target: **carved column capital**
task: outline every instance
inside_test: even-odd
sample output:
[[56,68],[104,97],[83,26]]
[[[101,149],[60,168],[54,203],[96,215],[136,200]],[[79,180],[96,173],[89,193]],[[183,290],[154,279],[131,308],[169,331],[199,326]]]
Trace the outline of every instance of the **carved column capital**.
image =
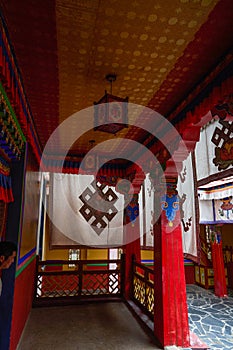
[[143,170],[138,165],[134,164],[133,165],[127,172],[127,178],[131,183],[132,187],[131,185],[129,194],[139,194],[140,190],[145,178],[145,174]]

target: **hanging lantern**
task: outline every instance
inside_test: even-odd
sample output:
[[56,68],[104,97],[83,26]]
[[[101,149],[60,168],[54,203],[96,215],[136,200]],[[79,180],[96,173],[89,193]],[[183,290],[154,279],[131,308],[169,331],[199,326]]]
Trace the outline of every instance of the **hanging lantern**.
[[[128,97],[124,98],[121,98],[108,93],[105,90],[105,94],[98,102],[94,102],[94,130],[97,130],[109,133],[115,134],[124,128],[128,127],[128,111],[127,107]],[[116,75],[112,74],[106,75],[106,80],[111,83],[111,93],[112,91],[112,82],[116,80]]]

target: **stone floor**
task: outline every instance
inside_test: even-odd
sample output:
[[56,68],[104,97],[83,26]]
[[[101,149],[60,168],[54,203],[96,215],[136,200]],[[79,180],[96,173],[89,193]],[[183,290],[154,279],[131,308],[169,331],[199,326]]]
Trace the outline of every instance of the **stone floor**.
[[[144,332],[124,303],[118,302],[109,302],[105,303],[94,303],[61,307],[35,308],[32,310],[20,343],[17,350],[130,350],[132,349],[139,350],[159,349]],[[233,293],[230,293],[231,297],[221,298],[216,297],[213,292],[194,285],[187,285],[187,300],[188,306],[190,331],[191,335],[197,336],[197,342],[195,347],[191,345],[191,348],[199,349],[224,350],[233,350]],[[149,320],[144,319],[140,315],[140,309],[138,314],[147,324],[148,328],[153,329],[153,323]],[[135,313],[137,313],[137,307],[131,305]],[[197,345],[200,339],[200,346]]]
[[19,346],[16,350],[146,350],[159,349],[144,332],[125,304],[121,302],[106,302],[104,303],[91,303],[87,304],[58,307],[36,308],[32,309]]
[[219,298],[214,295],[213,291],[204,289],[195,285],[187,285],[187,297],[189,317],[189,322],[190,330],[199,337],[202,341],[206,343],[211,350],[233,350],[233,296],[232,292],[229,293],[230,297]]

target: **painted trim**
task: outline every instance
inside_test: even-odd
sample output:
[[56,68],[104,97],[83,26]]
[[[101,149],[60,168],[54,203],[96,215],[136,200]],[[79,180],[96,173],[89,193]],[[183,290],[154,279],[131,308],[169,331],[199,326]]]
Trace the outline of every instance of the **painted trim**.
[[13,47],[10,41],[7,26],[5,20],[0,11],[0,23],[2,30],[0,33],[0,44],[3,49],[4,58],[6,69],[6,83],[7,87],[11,89],[12,80],[10,80],[8,75],[12,76],[14,87],[16,91],[16,96],[15,97],[17,105],[22,108],[23,116],[19,115],[20,119],[20,125],[23,126],[24,131],[27,135],[28,140],[31,145],[37,161],[40,165],[41,156],[42,152],[40,143],[39,142],[34,123],[32,114],[27,99],[22,82],[20,71],[16,62],[17,61],[14,52]]
[[190,260],[184,260],[184,265],[187,266],[194,266],[194,263]]
[[143,264],[149,264],[153,265],[154,264],[154,260],[152,259],[144,259],[140,262]]
[[28,144],[26,141],[25,148],[25,149],[23,161],[24,161],[23,168],[23,178],[22,182],[21,199],[20,218],[19,224],[18,237],[18,257],[17,266],[21,265],[19,263],[19,262],[21,258],[20,256],[20,252],[22,237],[23,219],[24,211],[25,193],[25,187],[26,175],[26,171],[28,152]]
[[[91,264],[86,264],[86,266],[108,266],[108,264],[104,263],[101,264],[100,262],[100,264],[96,263],[97,264],[93,263]],[[110,263],[111,263],[111,262],[110,261]]]
[[218,221],[201,221],[200,224],[210,225],[219,224],[233,224],[233,220],[223,221],[225,220],[220,220]]
[[213,198],[212,200],[212,205],[213,215],[213,219],[214,223],[216,220],[216,216],[215,207],[215,203]]
[[19,132],[24,142],[26,142],[26,139],[19,123],[17,119],[14,111],[9,100],[3,87],[0,81],[0,90],[2,94],[3,95],[8,107],[13,118],[17,126]]
[[209,183],[213,181],[221,180],[221,179],[232,176],[232,166],[231,168],[220,172],[218,172],[207,177],[203,179],[197,181],[197,186],[200,187]]
[[[44,265],[51,267],[49,266],[63,266],[63,264],[62,263],[58,263],[50,264],[50,263],[48,264],[50,265],[46,264],[46,260]],[[69,265],[67,264],[69,263],[65,264],[65,265]],[[49,261],[51,261],[50,259]]]
[[21,267],[16,271],[15,277],[17,278],[24,270],[36,257],[36,255],[33,256]]
[[18,259],[18,266],[19,266],[29,258],[32,254],[36,252],[36,248],[35,246],[32,250],[27,253],[22,257]]
[[200,192],[209,193],[207,194],[212,193],[218,193],[227,189],[227,190],[229,189],[233,189],[233,183],[231,182],[227,183],[221,185],[218,185],[213,187],[207,188],[199,188],[199,192],[202,193]]

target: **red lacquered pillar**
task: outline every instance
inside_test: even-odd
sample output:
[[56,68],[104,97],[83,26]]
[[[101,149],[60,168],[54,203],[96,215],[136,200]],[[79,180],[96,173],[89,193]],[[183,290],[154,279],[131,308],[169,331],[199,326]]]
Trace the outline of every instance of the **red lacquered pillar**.
[[182,235],[180,223],[179,202],[176,187],[177,178],[166,178],[166,184],[167,192],[161,196],[157,195],[155,201],[156,211],[160,205],[161,213],[159,220],[154,225],[154,279],[155,283],[154,290],[154,333],[156,337],[163,346],[175,345],[188,348],[190,344],[188,318],[188,313],[186,295],[186,289],[183,254],[182,243]]
[[214,285],[215,295],[219,297],[222,297],[227,296],[227,291],[226,282],[225,271],[223,255],[222,248],[222,241],[218,242],[220,243],[216,242],[212,243],[212,258],[214,273]]
[[136,262],[141,262],[140,241],[140,232],[139,221],[138,212],[139,214],[138,194],[134,194],[130,203],[126,206],[125,211],[124,234],[124,238],[125,244],[124,248],[125,260],[125,298],[130,300],[131,296],[132,276],[132,259],[134,255]]

